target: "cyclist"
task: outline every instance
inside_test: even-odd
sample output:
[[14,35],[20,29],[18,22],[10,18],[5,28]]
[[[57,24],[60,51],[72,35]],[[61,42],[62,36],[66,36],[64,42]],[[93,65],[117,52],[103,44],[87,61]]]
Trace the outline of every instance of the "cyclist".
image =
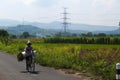
[[28,40],[27,45],[25,48],[26,56],[25,54],[26,64],[26,70],[29,71],[29,70],[28,66],[32,66],[30,65],[32,61],[32,50],[33,50],[31,45],[32,45],[30,41],[29,42]]

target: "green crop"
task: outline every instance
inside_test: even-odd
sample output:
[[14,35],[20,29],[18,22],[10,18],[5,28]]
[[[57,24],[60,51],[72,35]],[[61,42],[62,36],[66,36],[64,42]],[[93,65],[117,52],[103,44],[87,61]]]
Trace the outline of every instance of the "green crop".
[[[115,79],[116,72],[115,69],[116,68],[115,66],[120,60],[120,45],[113,45],[103,44],[105,45],[97,44],[76,44],[56,43],[44,43],[43,39],[30,39],[32,43],[33,48],[36,50],[38,54],[37,53],[36,63],[40,64],[40,65],[53,67],[57,68],[72,69],[79,71],[84,71],[88,72],[93,75],[94,75],[94,79],[95,78],[98,80],[111,80]],[[27,41],[26,39],[16,39],[18,40],[13,40],[12,43],[7,46],[1,43],[0,44],[0,50],[5,51],[12,54],[16,55],[21,51],[23,51],[26,45]]]

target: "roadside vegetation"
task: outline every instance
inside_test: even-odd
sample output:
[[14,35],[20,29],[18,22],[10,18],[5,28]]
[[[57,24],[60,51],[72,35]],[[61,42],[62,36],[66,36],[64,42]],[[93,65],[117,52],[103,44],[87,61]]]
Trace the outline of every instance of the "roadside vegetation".
[[6,35],[0,35],[0,50],[4,51],[11,54],[16,55],[20,52],[24,50],[25,46],[26,46],[27,40],[30,40],[34,49],[37,50],[38,55],[37,53],[36,63],[40,64],[40,65],[53,67],[59,69],[71,69],[82,72],[88,73],[92,75],[93,77],[94,75],[93,80],[114,80],[116,75],[116,63],[120,62],[120,37],[80,37],[67,37],[43,38],[38,39],[40,38],[14,39],[10,39],[8,34],[6,31],[2,30],[5,34]]
[[[91,73],[89,74],[95,75],[94,78],[95,79],[96,77],[96,80],[111,80],[115,79],[116,71],[115,67],[116,65],[120,60],[120,45],[109,44],[79,44],[57,43],[46,43],[45,44],[44,39],[29,39],[32,43],[34,45],[32,45],[35,50],[37,50],[37,57],[36,62],[41,65],[46,66],[54,67],[56,68],[71,69],[76,70],[82,72]],[[14,54],[15,55],[19,53],[19,51],[23,51],[25,46],[28,39],[16,39],[12,40],[11,44],[10,44],[6,46],[5,44],[1,43],[0,44],[0,50],[5,51],[8,53]]]

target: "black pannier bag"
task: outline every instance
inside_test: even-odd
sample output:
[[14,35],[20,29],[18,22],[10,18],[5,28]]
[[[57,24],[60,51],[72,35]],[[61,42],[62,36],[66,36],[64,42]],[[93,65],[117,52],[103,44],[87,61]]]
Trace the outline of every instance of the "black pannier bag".
[[18,61],[23,61],[24,59],[24,57],[22,53],[19,53],[17,56]]

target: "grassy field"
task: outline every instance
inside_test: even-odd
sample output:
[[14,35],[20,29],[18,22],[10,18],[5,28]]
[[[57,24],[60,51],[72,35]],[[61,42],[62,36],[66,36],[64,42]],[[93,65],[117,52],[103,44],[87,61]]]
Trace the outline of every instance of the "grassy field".
[[[117,64],[120,60],[120,45],[109,45],[91,44],[66,44],[64,43],[60,44],[56,43],[58,44],[48,43],[44,43],[42,39],[30,39],[32,43],[32,45],[35,50],[37,50],[37,57],[36,62],[44,66],[48,66],[57,68],[72,69],[83,72],[87,72],[93,75],[95,75],[96,80],[111,80],[115,79],[116,73],[116,62]],[[11,44],[7,46],[3,45],[5,44],[0,43],[0,50],[5,51],[12,54],[16,54],[15,55],[19,53],[19,51],[23,51],[26,45],[27,40],[25,39],[16,39],[18,40],[13,40]]]

